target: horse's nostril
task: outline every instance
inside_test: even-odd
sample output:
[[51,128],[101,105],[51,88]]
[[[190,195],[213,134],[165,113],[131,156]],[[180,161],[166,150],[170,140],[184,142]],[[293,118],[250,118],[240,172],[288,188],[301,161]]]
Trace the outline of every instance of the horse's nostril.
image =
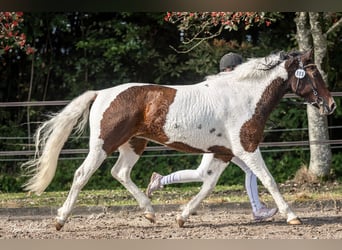
[[329,110],[328,109],[329,115],[333,113],[336,108],[336,103],[333,101],[328,108]]
[[331,114],[335,109],[336,107],[336,103],[334,102],[333,102],[330,107]]

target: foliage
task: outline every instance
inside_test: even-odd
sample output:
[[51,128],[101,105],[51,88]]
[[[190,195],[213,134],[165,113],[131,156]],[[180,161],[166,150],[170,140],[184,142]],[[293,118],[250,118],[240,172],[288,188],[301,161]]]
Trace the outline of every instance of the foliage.
[[181,52],[183,53],[187,53],[195,48],[204,41],[218,37],[224,30],[231,31],[239,31],[243,29],[247,30],[256,25],[260,26],[263,24],[268,27],[281,15],[277,13],[257,12],[168,12],[164,19],[169,22],[176,24],[180,32],[180,39],[184,48]]
[[265,23],[268,27],[273,19],[264,15],[266,14],[263,12],[257,13],[259,12],[167,12],[166,17],[165,15],[164,20],[174,23],[178,23],[179,30],[187,30],[191,28],[200,29],[197,26],[204,30],[207,27],[221,25],[224,29],[233,30],[238,30],[240,24],[244,25],[244,28],[247,29],[254,23]]
[[0,55],[7,53],[17,48],[26,52],[27,55],[32,54],[36,51],[28,44],[26,44],[26,37],[25,33],[20,33],[20,27],[24,21],[23,16],[23,12],[0,12]]
[[[23,13],[17,26],[13,26],[19,37],[26,38],[25,44],[35,49],[35,53],[29,55],[12,40],[13,47],[5,53],[0,54],[0,102],[27,101],[29,93],[29,81],[33,79],[31,100],[69,100],[88,89],[100,89],[113,86],[125,82],[150,82],[160,84],[188,84],[201,81],[204,77],[218,72],[218,62],[223,54],[232,51],[242,54],[244,58],[263,56],[277,50],[293,50],[296,46],[294,39],[296,24],[283,20],[293,20],[295,13],[276,13],[232,14],[228,16],[238,28],[223,28],[220,34],[214,38],[205,40],[187,53],[177,53],[172,47],[183,51],[189,48],[179,38],[189,39],[196,33],[194,23],[201,24],[200,20],[183,13],[179,16],[172,14],[167,22],[163,21],[164,13],[89,13],[81,12],[43,13]],[[33,149],[27,138],[26,116],[28,111],[33,132],[40,121],[47,119],[46,114],[60,110],[62,106],[46,106],[27,109],[20,107],[0,108],[0,150],[5,151]],[[265,141],[287,141],[308,140],[307,130],[295,130],[307,126],[305,107],[299,99],[286,99],[281,101],[271,116],[266,129],[274,131],[265,133]],[[197,167],[201,159],[201,155],[185,155],[170,151],[163,152],[145,152],[132,171],[132,178],[140,188],[145,188],[153,171],[165,174],[178,170]],[[294,151],[264,152],[265,161],[277,181],[285,181],[293,177],[298,168],[309,161],[309,152],[301,147]],[[28,157],[18,156],[15,162],[10,159],[15,157],[0,158],[0,191],[5,192],[21,191],[21,186],[25,180],[18,165]],[[74,172],[84,159],[85,155],[62,155],[57,170],[56,175],[47,191],[69,190]],[[341,31],[329,35],[330,41],[326,66],[329,73],[329,85],[333,91],[341,91],[341,48],[340,43]],[[90,180],[84,189],[102,189],[123,188],[121,184],[111,176],[110,171],[118,155],[114,154],[111,158],[107,159]],[[231,163],[219,180],[221,185],[244,184],[244,173]],[[336,148],[333,152],[332,168],[336,178],[341,178],[341,154]],[[69,140],[64,148],[88,148],[87,131],[82,138]],[[229,24],[222,20],[223,13],[215,14],[216,22],[206,34],[216,34],[220,26]],[[330,127],[341,124],[342,115],[341,109],[337,109],[335,114],[329,118]],[[193,25],[181,33],[178,25],[181,21],[180,17],[188,18],[187,23]],[[330,131],[332,139],[340,138],[339,130],[335,129]],[[341,98],[336,98],[337,105],[341,107]],[[197,186],[201,183],[190,183],[185,186]],[[202,18],[208,18],[212,13],[208,12]],[[282,131],[289,128],[294,130]],[[326,21],[333,22],[332,18]]]

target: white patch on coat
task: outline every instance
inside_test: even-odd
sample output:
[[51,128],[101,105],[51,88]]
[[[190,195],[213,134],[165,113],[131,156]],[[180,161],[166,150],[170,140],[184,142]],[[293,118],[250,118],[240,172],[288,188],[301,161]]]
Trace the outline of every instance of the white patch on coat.
[[[174,101],[170,106],[166,119],[164,130],[169,139],[168,143],[177,142],[181,142],[206,151],[210,146],[217,145],[233,149],[236,147],[242,148],[239,137],[239,132],[242,125],[251,118],[254,113],[257,104],[268,85],[278,77],[287,80],[287,74],[283,61],[279,66],[269,70],[264,70],[266,63],[264,59],[253,59],[241,65],[231,72],[217,75],[217,77],[212,77],[196,85],[182,86],[174,86],[177,90]],[[260,82],[262,76],[264,80]]]

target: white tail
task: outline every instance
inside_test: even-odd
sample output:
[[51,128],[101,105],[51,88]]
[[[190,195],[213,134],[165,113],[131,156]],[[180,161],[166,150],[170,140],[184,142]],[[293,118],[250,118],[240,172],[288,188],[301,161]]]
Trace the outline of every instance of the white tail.
[[89,108],[92,102],[96,99],[97,91],[88,91],[73,100],[59,113],[55,115],[49,120],[43,123],[37,130],[35,134],[35,158],[21,165],[28,170],[28,173],[32,176],[24,186],[25,191],[33,192],[39,195],[45,190],[52,180],[56,172],[58,158],[62,148],[75,126],[76,126],[76,132],[80,134],[83,132],[84,128],[87,123],[89,115]]

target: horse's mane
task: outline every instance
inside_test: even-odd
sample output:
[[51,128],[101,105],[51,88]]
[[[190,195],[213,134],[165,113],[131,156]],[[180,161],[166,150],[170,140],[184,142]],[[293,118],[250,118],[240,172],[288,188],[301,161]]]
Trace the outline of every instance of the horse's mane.
[[270,74],[270,71],[274,69],[280,65],[286,60],[292,57],[297,57],[303,53],[297,51],[286,53],[283,51],[277,51],[279,52],[274,52],[269,55],[265,57],[255,58],[250,58],[245,62],[239,65],[231,72],[221,72],[215,75],[211,75],[206,77],[206,79],[211,79],[229,76],[234,75],[238,80],[247,79],[258,79],[263,78]]
[[287,59],[288,59],[288,55],[281,51],[282,52],[273,53],[265,57],[259,58],[252,58],[248,59],[245,63],[238,65],[234,71],[234,72],[240,80],[241,79],[252,78],[256,79],[258,78],[262,78],[269,74],[272,69],[274,69]]

